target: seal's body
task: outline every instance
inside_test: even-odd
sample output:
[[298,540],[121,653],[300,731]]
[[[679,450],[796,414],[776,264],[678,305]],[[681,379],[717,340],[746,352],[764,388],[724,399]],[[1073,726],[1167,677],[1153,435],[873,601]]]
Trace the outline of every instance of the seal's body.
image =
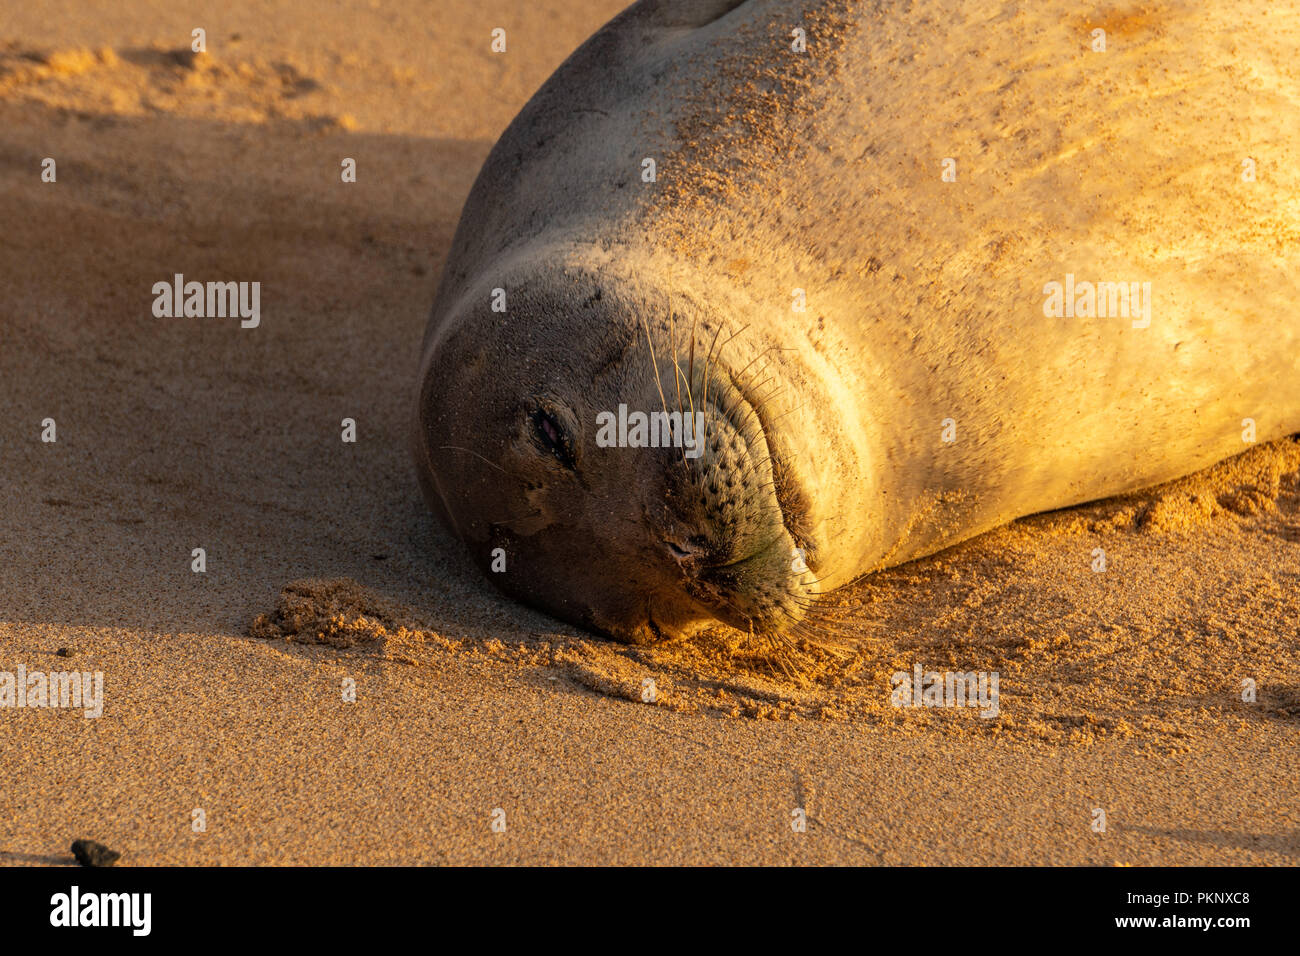
[[[818,591],[941,548],[1020,516],[1154,485],[1300,428],[1300,3],[1173,2],[1080,19],[1071,3],[930,2],[662,0],[637,4],[598,33],[562,66],[497,142],[466,204],[425,339],[417,402],[416,459],[428,501],[506,591],[566,619],[626,640],[643,640],[717,621],[758,629],[796,628]],[[704,454],[597,439],[619,406],[645,413],[705,413]]]

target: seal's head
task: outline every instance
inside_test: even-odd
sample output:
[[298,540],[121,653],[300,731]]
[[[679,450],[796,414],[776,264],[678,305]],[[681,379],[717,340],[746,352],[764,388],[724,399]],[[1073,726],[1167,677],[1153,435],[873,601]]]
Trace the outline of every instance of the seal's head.
[[483,287],[437,315],[425,348],[417,401],[416,455],[426,498],[450,529],[462,539],[490,579],[511,596],[579,625],[634,644],[689,633],[718,622],[757,632],[784,630],[802,619],[811,596],[813,547],[803,530],[804,498],[790,469],[772,449],[762,400],[725,363],[727,331],[709,315],[673,314],[666,297],[592,273],[555,269],[512,280],[507,291]]

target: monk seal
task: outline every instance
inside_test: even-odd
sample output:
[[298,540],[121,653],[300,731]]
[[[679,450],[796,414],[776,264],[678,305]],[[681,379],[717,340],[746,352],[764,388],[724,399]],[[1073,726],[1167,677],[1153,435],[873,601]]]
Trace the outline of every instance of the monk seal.
[[[425,335],[415,400],[415,459],[428,503],[506,593],[581,626],[633,643],[682,636],[719,622],[760,633],[799,634],[827,592],[875,570],[934,552],[1014,518],[1158,484],[1300,428],[1300,335],[1295,258],[1300,233],[1300,10],[1297,3],[1171,0],[1084,16],[1073,3],[646,0],[627,9],[572,55],[529,102],[492,149],[463,209]],[[703,422],[702,454],[688,454],[690,435],[673,423],[698,414]],[[658,448],[631,422],[654,413]]]

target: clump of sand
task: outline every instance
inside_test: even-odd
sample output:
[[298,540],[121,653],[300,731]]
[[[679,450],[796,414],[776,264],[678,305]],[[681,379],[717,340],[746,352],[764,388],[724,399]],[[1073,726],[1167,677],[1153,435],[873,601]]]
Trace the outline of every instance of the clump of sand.
[[1118,500],[1124,502],[1136,497],[1141,505],[1134,513],[1138,526],[1145,531],[1189,532],[1204,526],[1225,512],[1243,517],[1266,516],[1285,521],[1288,514],[1294,515],[1300,487],[1300,435],[1292,439],[1248,451],[1202,472],[1174,481],[1148,492]]
[[446,638],[420,620],[416,611],[384,597],[348,578],[296,580],[282,587],[274,610],[258,615],[249,626],[249,635],[254,638],[310,646],[322,646],[338,650],[358,649],[375,653],[388,660],[414,664],[430,663],[439,653],[462,652],[475,656],[499,657],[504,649],[502,642],[490,639],[467,648],[464,642]]
[[293,582],[282,589],[275,609],[256,618],[250,627],[250,636],[262,639],[282,639],[292,643],[321,644],[339,648],[348,648],[403,635],[407,628],[396,622],[396,610],[380,597],[348,579],[328,580],[307,579]]

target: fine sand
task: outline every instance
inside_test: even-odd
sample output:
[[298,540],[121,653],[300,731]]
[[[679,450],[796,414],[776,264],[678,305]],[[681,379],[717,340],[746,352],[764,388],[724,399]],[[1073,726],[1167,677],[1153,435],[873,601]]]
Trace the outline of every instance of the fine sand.
[[[1249,447],[1241,457],[1157,490],[1023,520],[938,556],[878,574],[840,596],[832,612],[845,646],[773,648],[721,631],[689,645],[631,649],[586,635],[499,598],[423,507],[406,450],[406,417],[420,338],[461,205],[492,142],[548,73],[623,4],[618,0],[285,3],[121,1],[103,18],[88,4],[55,0],[0,9],[0,672],[102,671],[105,711],[0,708],[0,863],[71,863],[70,841],[90,837],[124,853],[121,865],[236,863],[1026,863],[1295,865],[1300,859],[1300,440]],[[173,276],[262,282],[261,326],[242,330],[237,319],[156,319],[152,285]],[[923,669],[999,672],[1000,714],[890,706],[891,674]],[[193,28],[206,28],[209,53],[188,53]],[[507,29],[507,53],[489,51],[492,28]],[[57,183],[41,182],[43,158],[57,160]],[[343,159],[356,159],[357,183],[340,182]],[[356,420],[356,444],[340,441],[342,419]],[[191,571],[193,548],[206,550],[206,573]],[[41,441],[44,419],[55,420],[57,442]],[[791,828],[796,807],[807,811],[807,832]]]

